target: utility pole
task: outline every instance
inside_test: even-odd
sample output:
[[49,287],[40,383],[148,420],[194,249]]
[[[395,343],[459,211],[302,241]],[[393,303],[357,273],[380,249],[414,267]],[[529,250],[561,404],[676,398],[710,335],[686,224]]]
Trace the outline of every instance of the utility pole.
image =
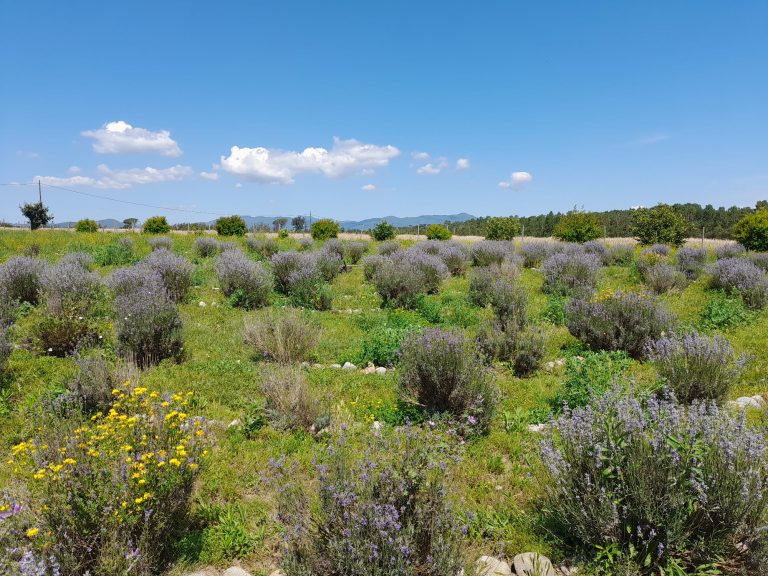
[[42,197],[41,186],[41,182],[42,181],[38,180],[39,202],[41,205],[42,203]]
[[310,209],[309,218],[309,229],[311,232],[312,218],[312,213]]

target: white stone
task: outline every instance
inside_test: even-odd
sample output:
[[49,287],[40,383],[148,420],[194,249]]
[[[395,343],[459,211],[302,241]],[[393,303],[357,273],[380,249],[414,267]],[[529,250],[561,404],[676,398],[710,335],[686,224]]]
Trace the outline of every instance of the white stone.
[[385,367],[376,367],[375,369],[375,373],[380,375],[385,374],[386,374],[387,370]]
[[353,370],[357,369],[357,366],[354,364],[348,361],[343,364],[342,369],[347,370]]
[[200,301],[198,305],[200,307],[206,307],[206,303],[204,301]]
[[233,428],[241,425],[241,420],[239,419],[235,419],[229,423],[228,428]]
[[330,368],[339,369],[343,367],[339,364],[335,363],[330,365]]
[[735,401],[729,402],[730,405],[738,408],[743,410],[749,407],[757,409],[762,409],[766,407],[766,402],[764,398],[759,395],[748,397],[738,397]]
[[190,573],[186,573],[182,576],[218,576],[218,570],[211,568],[206,568]]
[[325,367],[323,365],[323,364],[318,363],[314,363],[313,365],[312,363],[312,368],[316,368],[316,369]]
[[476,574],[479,576],[512,576],[512,572],[508,563],[491,556],[482,556],[475,562]]
[[234,566],[227,569],[223,574],[223,576],[251,576],[250,573],[239,567]]
[[517,576],[555,576],[555,572],[551,562],[547,557],[537,553],[527,552],[522,554],[518,554],[513,560],[514,569]]
[[378,431],[382,429],[383,428],[383,424],[382,423],[378,421],[374,421],[371,426],[372,429],[376,431]]
[[272,572],[271,572],[269,576],[286,576],[284,572],[282,570],[278,569]]
[[548,428],[546,427],[548,427],[546,423],[539,423],[535,424],[529,424],[527,428],[529,432],[538,433],[542,432]]
[[554,369],[555,365],[555,363],[551,361],[546,363],[545,367],[547,371],[551,371]]

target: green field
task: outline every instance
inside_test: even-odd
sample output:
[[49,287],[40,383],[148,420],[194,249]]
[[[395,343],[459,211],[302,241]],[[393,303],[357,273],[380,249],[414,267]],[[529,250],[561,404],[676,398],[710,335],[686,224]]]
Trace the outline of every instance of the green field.
[[[180,304],[184,341],[183,360],[179,363],[167,360],[142,372],[138,383],[152,391],[194,392],[194,411],[212,420],[212,447],[195,484],[188,532],[181,542],[168,574],[179,574],[204,565],[225,567],[236,561],[255,574],[268,574],[278,566],[281,528],[275,517],[274,486],[265,479],[270,459],[284,457],[296,465],[303,482],[312,483],[316,479],[311,457],[328,438],[301,432],[278,431],[267,425],[248,435],[243,426],[260,397],[258,361],[243,340],[244,320],[266,314],[269,310],[246,311],[232,306],[221,293],[214,270],[215,258],[201,258],[194,252],[195,235],[173,235],[173,250],[194,263],[194,284],[188,299]],[[493,374],[502,394],[489,434],[470,438],[462,450],[462,460],[450,473],[449,497],[468,525],[466,556],[469,561],[486,553],[510,558],[523,551],[540,551],[559,563],[570,553],[541,528],[537,513],[540,433],[528,431],[528,425],[541,419],[564,379],[565,367],[556,361],[584,352],[567,328],[544,318],[552,299],[542,292],[542,275],[537,269],[523,269],[520,279],[529,296],[531,320],[542,327],[547,341],[542,366],[529,377],[517,378],[505,364],[494,364]],[[371,420],[394,421],[398,409],[397,368],[378,374],[331,368],[330,364],[360,363],[363,342],[393,315],[410,325],[455,328],[472,337],[492,311],[474,306],[467,300],[468,278],[455,276],[444,282],[438,294],[428,296],[417,311],[384,310],[376,290],[364,280],[361,266],[350,267],[332,282],[333,298],[332,311],[307,311],[322,330],[320,341],[308,362],[324,366],[305,368],[314,394],[325,401],[333,418],[347,419],[353,435],[370,435]],[[54,396],[66,389],[75,371],[74,359],[49,356],[34,346],[33,329],[43,315],[42,306],[25,309],[10,330],[14,349],[0,387],[0,450],[5,454],[31,434],[40,399]],[[738,353],[745,352],[751,359],[730,393],[732,398],[768,393],[768,311],[763,310],[730,329],[713,331],[701,324],[702,309],[719,295],[708,289],[706,274],[679,291],[674,290],[658,297],[683,326],[725,335]],[[61,231],[1,231],[0,236],[0,263],[35,246],[40,258],[53,262],[68,252],[81,251],[92,254],[115,239],[112,233],[81,234]],[[598,290],[641,290],[643,285],[633,266],[612,266],[601,269]],[[657,379],[652,365],[632,360],[628,375],[639,387],[652,388]],[[114,356],[115,340],[108,305],[98,320],[106,353]],[[134,235],[137,260],[152,251],[143,235]],[[280,313],[287,303],[286,297],[274,294],[269,308]],[[12,481],[13,471],[7,466],[0,468],[0,484]],[[280,250],[295,249],[295,239],[280,239]],[[96,267],[100,275],[107,277],[114,267]],[[757,422],[757,410],[749,416]]]

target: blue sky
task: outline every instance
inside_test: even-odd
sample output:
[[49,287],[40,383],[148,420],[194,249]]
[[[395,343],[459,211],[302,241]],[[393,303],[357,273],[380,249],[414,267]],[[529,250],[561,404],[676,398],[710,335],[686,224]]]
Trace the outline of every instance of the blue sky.
[[[182,0],[115,2],[0,0],[0,183],[42,181],[111,198],[214,213],[289,215],[310,212],[340,219],[431,213],[532,214],[580,206],[593,210],[689,201],[719,205],[752,205],[768,193],[768,2],[651,1],[559,2],[210,2]],[[44,197],[58,221],[87,217],[141,218],[164,212],[172,221],[207,220],[213,216],[129,206],[46,187]],[[19,221],[18,203],[37,196],[32,186],[0,186],[0,219]]]

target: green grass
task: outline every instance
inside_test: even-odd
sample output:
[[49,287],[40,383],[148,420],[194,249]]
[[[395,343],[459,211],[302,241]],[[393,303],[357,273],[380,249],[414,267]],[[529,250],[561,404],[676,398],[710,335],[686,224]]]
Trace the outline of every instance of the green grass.
[[[188,301],[180,306],[184,324],[184,362],[164,362],[142,373],[141,384],[155,390],[194,391],[196,410],[215,421],[216,442],[195,488],[192,526],[188,537],[180,545],[180,558],[172,573],[211,562],[223,565],[237,556],[247,568],[267,573],[274,563],[280,529],[274,517],[273,489],[265,480],[269,460],[285,455],[296,461],[299,472],[308,483],[315,477],[311,461],[319,441],[304,433],[279,432],[265,426],[249,438],[228,423],[244,416],[250,405],[259,398],[258,366],[242,337],[244,319],[266,311],[245,311],[230,307],[218,289],[211,259],[201,259],[194,254],[194,235],[173,235],[174,250],[196,263],[195,283]],[[498,365],[494,370],[502,393],[498,413],[489,435],[469,441],[462,464],[453,471],[450,497],[467,517],[470,555],[495,552],[511,555],[524,551],[540,551],[558,560],[564,553],[536,527],[536,499],[538,491],[533,472],[539,464],[537,453],[538,436],[527,431],[528,411],[542,408],[556,393],[563,378],[563,368],[541,369],[527,379],[516,378],[506,366]],[[445,282],[440,293],[426,298],[419,312],[392,313],[380,309],[381,300],[370,285],[363,282],[361,267],[353,267],[334,281],[333,311],[310,313],[322,328],[322,336],[311,360],[327,365],[356,359],[368,330],[388,322],[422,325],[433,323],[473,333],[490,312],[471,306],[466,299],[467,279],[455,277]],[[8,375],[0,385],[0,451],[5,453],[30,430],[27,412],[34,409],[40,397],[60,391],[74,370],[74,360],[46,357],[24,345],[37,313],[32,312],[13,327],[13,341],[19,345],[10,358]],[[369,426],[370,414],[391,418],[398,409],[395,372],[383,376],[321,368],[307,371],[312,390],[331,406],[333,413],[363,432]],[[64,231],[4,232],[0,232],[0,262],[37,245],[41,257],[52,261],[70,251],[81,250],[91,253],[114,240],[115,233],[78,234]],[[747,325],[732,327],[724,332],[738,351],[753,357],[734,390],[733,396],[768,392],[768,312],[755,315]],[[702,278],[681,291],[664,295],[662,299],[683,325],[698,327],[703,306],[713,297]],[[545,363],[563,357],[576,342],[565,327],[542,321],[547,335]],[[537,270],[523,270],[520,280],[530,295],[530,315],[538,320],[550,300],[541,290],[542,276]],[[599,287],[625,290],[642,288],[630,267],[610,267],[601,273]],[[653,368],[632,360],[629,376],[640,382],[653,382]],[[150,252],[144,236],[133,234],[137,259]],[[279,240],[282,250],[295,247],[294,240]],[[9,480],[9,470],[0,467],[0,483]],[[275,295],[272,306],[280,308],[286,300]],[[109,350],[115,337],[105,333],[105,345]],[[242,239],[229,240],[244,246]],[[98,270],[105,276],[110,268]]]

